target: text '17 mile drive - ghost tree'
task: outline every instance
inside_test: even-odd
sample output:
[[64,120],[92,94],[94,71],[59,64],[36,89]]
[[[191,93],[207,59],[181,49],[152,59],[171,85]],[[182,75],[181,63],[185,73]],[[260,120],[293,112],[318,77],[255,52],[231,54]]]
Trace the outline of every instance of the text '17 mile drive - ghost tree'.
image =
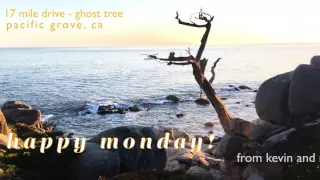
[[[205,28],[206,30],[201,40],[201,44],[198,50],[196,57],[190,54],[190,49],[187,50],[189,56],[185,57],[175,57],[175,53],[171,52],[168,58],[158,58],[156,54],[147,56],[146,60],[153,60],[168,61],[167,65],[192,65],[193,70],[193,74],[196,80],[200,87],[204,92],[217,113],[221,124],[226,134],[230,134],[230,121],[234,119],[234,118],[228,111],[219,97],[217,96],[215,91],[211,85],[215,77],[214,69],[220,59],[219,57],[215,63],[211,70],[213,75],[209,81],[205,78],[204,74],[206,65],[207,65],[208,59],[205,58],[201,59],[201,57],[204,51],[211,28],[211,23],[215,17],[209,14],[204,12],[201,9],[200,12],[194,13],[190,18],[190,22],[185,22],[180,20],[178,12],[177,13],[176,18],[179,24],[192,27],[201,28]],[[192,21],[193,16],[196,19],[205,23],[200,25]]]

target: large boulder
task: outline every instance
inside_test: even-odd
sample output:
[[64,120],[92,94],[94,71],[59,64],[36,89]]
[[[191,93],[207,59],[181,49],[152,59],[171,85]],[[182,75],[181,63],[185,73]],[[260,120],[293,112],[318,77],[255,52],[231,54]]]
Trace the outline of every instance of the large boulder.
[[261,154],[262,153],[268,152],[268,154],[275,155],[282,155],[285,153],[288,155],[294,155],[292,156],[304,154],[309,148],[311,154],[320,150],[320,146],[319,142],[320,138],[320,119],[310,123],[301,125],[297,128],[291,128],[285,131],[270,137],[266,140],[264,142],[261,149],[259,150]]
[[265,81],[260,87],[256,96],[255,105],[257,114],[261,119],[278,124],[287,124],[290,116],[288,106],[289,89],[290,87],[292,72],[286,72],[288,73],[281,74],[274,77]]
[[319,55],[317,56],[312,57],[310,64],[310,65],[320,68],[320,56]]
[[236,155],[239,153],[243,152],[244,148],[243,147],[248,141],[247,139],[237,136],[229,135],[225,135],[221,140],[218,145],[216,151],[217,155],[223,157],[228,160],[230,160],[236,158]]
[[319,116],[318,114],[320,111],[320,69],[310,65],[299,65],[294,71],[292,75],[292,81],[290,86],[289,105],[289,110],[293,117],[302,117],[308,115],[314,116]]
[[41,113],[39,110],[33,109],[5,109],[4,108],[3,113],[6,119],[9,124],[22,123],[29,125],[35,125],[36,127],[41,128],[42,124],[42,118]]
[[[123,126],[104,131],[100,133],[89,141],[99,144],[101,143],[101,138],[114,138],[114,137],[118,138],[118,149],[111,148],[110,150],[119,153],[120,161],[120,173],[128,172],[146,170],[157,170],[162,171],[165,167],[167,159],[166,153],[165,149],[161,149],[157,148],[157,143],[160,138],[164,137],[164,132],[151,127],[129,126]],[[143,137],[152,139],[152,144],[151,149],[146,148],[141,150],[140,146],[141,140]],[[135,145],[130,149],[126,149],[123,145],[124,140],[130,137],[135,139]]]
[[253,126],[252,127],[249,133],[249,137],[248,135],[249,140],[254,141],[260,141],[262,142],[268,138],[274,135],[284,131],[286,130],[286,127],[284,126],[274,124],[266,122],[265,123],[261,123]]
[[32,109],[32,107],[31,106],[26,104],[22,101],[7,101],[9,102],[5,102],[1,108],[2,110],[9,109],[18,109],[20,108],[25,109]]
[[246,137],[248,137],[250,131],[252,127],[253,126],[251,122],[241,119],[237,118],[236,118],[231,121],[230,122],[230,132],[234,134],[235,135]]
[[6,120],[1,110],[0,111],[0,134],[8,135],[10,133],[10,129],[8,128]]
[[102,150],[98,144],[94,143],[87,143],[86,146],[85,151],[77,156],[75,160],[71,166],[71,171],[74,178],[80,180],[97,180],[100,176],[107,177],[112,177],[118,174],[120,170],[120,161],[118,153],[106,150]]

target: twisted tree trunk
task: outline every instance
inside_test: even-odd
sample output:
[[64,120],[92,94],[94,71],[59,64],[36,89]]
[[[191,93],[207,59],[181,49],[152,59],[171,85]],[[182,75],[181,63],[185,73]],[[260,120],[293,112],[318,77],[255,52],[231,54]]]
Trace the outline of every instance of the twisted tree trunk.
[[[179,24],[193,27],[202,28],[207,28],[201,40],[201,44],[198,50],[197,54],[195,59],[191,54],[189,50],[188,52],[190,56],[186,57],[174,57],[175,52],[171,52],[168,59],[159,58],[155,55],[148,55],[148,59],[156,59],[162,61],[168,61],[168,65],[187,65],[191,64],[193,69],[193,74],[197,83],[198,83],[200,87],[206,95],[212,105],[217,113],[221,124],[226,134],[230,134],[229,121],[235,118],[228,112],[228,111],[219,97],[217,96],[215,91],[209,82],[204,76],[205,68],[207,64],[207,59],[201,59],[204,50],[206,46],[207,41],[211,28],[211,23],[214,17],[200,11],[198,19],[202,20],[207,23],[203,25],[200,25],[193,23],[184,22],[180,20],[178,12],[176,18],[178,20]],[[219,60],[219,58],[215,63],[213,67],[212,66],[213,76],[214,76],[214,69]],[[212,82],[214,78],[213,77]]]

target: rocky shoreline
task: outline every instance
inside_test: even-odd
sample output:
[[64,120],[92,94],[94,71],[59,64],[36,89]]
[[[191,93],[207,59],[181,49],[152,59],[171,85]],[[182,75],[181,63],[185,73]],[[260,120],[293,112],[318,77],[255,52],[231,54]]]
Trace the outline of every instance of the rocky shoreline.
[[[207,137],[202,137],[203,143],[200,151],[195,151],[190,141],[191,137],[187,134],[176,129],[161,127],[157,129],[152,127],[132,126],[124,126],[106,130],[100,133],[88,141],[84,152],[80,154],[75,154],[72,148],[66,148],[65,152],[59,155],[53,150],[45,154],[40,154],[39,150],[19,149],[6,149],[10,132],[19,138],[19,146],[23,148],[23,143],[28,137],[37,138],[37,144],[42,137],[51,137],[55,139],[62,137],[72,137],[72,134],[66,134],[57,130],[55,124],[47,122],[42,122],[40,111],[21,101],[10,101],[2,105],[0,112],[0,178],[5,179],[129,179],[166,179],[233,180],[251,180],[304,179],[316,179],[320,177],[319,166],[311,163],[297,163],[297,157],[301,155],[308,156],[319,152],[320,112],[320,56],[314,56],[311,61],[310,65],[300,65],[293,71],[278,75],[267,80],[262,84],[257,92],[255,103],[256,112],[260,119],[252,122],[237,118],[230,121],[230,133],[221,138],[211,142]],[[142,137],[150,137],[152,141],[152,149],[143,149],[136,147],[130,150],[120,147],[116,149],[103,149],[99,146],[102,137],[118,137],[120,142],[129,137],[133,137],[139,145]],[[156,142],[164,136],[166,132],[170,134],[169,147],[165,149],[157,149]],[[285,156],[293,156],[294,161],[286,162],[276,159],[272,162],[268,161],[270,156],[278,157]],[[176,150],[174,141],[182,138],[186,140],[186,148]],[[101,107],[101,111],[114,113],[114,107]],[[121,111],[139,111],[139,107],[135,106]],[[166,97],[176,103],[180,100],[173,96]],[[248,86],[232,87],[233,88],[251,90]],[[261,157],[261,161],[257,162],[251,161],[253,157]],[[197,103],[208,104],[206,100],[198,100]],[[205,126],[211,126],[214,124],[206,123]],[[53,147],[58,146],[55,142]]]

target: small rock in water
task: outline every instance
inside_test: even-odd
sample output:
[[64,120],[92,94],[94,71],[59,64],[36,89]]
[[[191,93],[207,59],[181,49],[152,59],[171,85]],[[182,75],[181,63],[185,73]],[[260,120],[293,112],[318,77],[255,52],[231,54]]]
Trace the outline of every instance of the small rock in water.
[[231,90],[234,91],[240,91],[240,89],[236,87],[235,87]]
[[251,90],[251,88],[247,86],[243,85],[239,86],[240,89],[245,90]]
[[132,106],[134,107],[129,107],[129,110],[132,112],[139,112],[140,110],[139,106],[137,105]]
[[253,92],[257,93],[258,91],[259,90],[254,90],[251,92]]
[[173,95],[168,95],[166,98],[166,100],[169,100],[175,102],[173,103],[178,103],[179,102],[179,98],[177,96]]
[[214,123],[210,122],[208,122],[203,125],[206,127],[213,127],[214,125]]
[[203,105],[209,105],[210,104],[209,100],[202,98],[197,98],[199,99],[195,100],[196,104]]
[[240,102],[236,102],[236,104],[240,104]]
[[182,118],[184,116],[181,112],[180,114],[177,114],[176,117],[178,118]]
[[99,106],[98,112],[96,113],[103,115],[108,114],[112,114],[116,113],[123,114],[125,113],[126,109],[122,108],[118,108],[112,105],[109,105],[105,106]]
[[222,100],[227,100],[227,97],[221,97],[223,98],[219,98]]

